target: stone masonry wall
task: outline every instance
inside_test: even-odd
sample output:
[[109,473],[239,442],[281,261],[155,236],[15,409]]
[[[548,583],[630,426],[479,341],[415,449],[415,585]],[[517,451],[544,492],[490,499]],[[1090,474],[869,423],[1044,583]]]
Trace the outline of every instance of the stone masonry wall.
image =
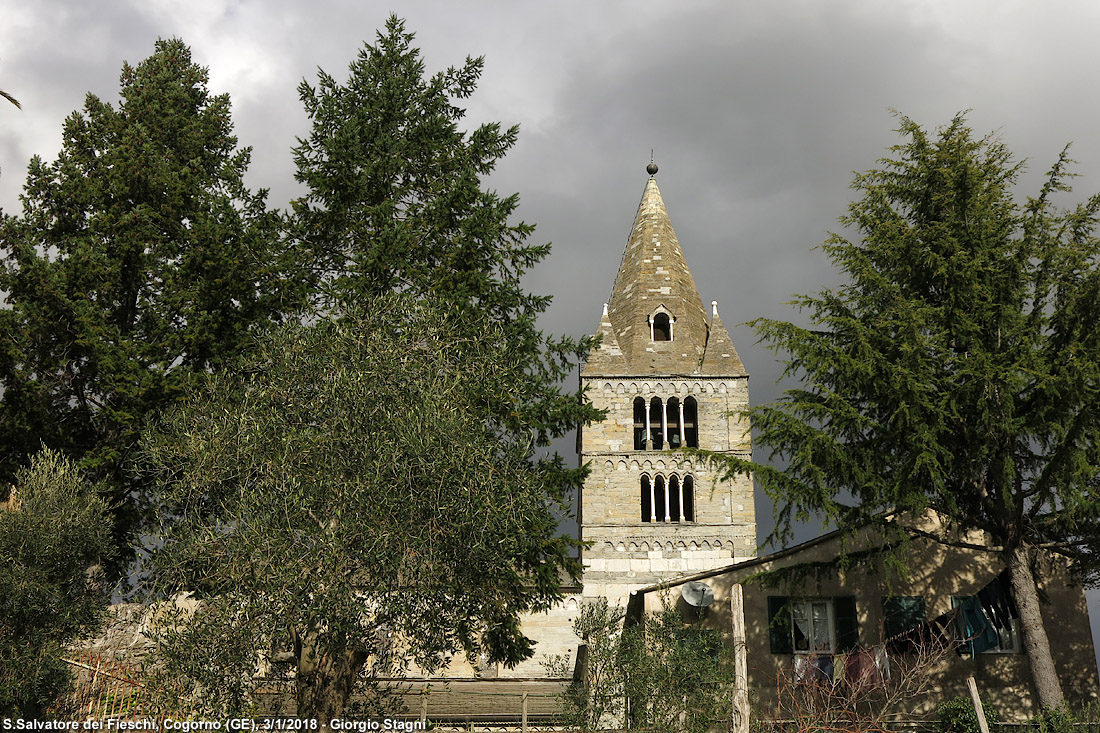
[[[696,399],[699,448],[751,456],[747,422],[735,413],[748,407],[748,377],[702,377],[694,375],[640,378],[595,377],[583,379],[591,403],[608,411],[604,421],[584,428],[581,443],[582,459],[592,464],[582,495],[581,538],[592,545],[584,552],[584,596],[603,596],[624,606],[630,590],[684,574],[719,567],[753,557],[757,546],[752,477],[743,477],[718,485],[716,472],[702,462],[682,452],[634,450],[634,398]],[[695,521],[641,522],[641,483],[643,475],[693,477]]]

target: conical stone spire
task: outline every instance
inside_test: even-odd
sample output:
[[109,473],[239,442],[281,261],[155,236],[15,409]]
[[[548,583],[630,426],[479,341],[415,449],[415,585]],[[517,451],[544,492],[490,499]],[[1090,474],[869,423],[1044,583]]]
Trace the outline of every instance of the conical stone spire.
[[[708,323],[704,307],[674,231],[656,181],[650,176],[643,193],[608,307],[608,318],[630,374],[694,374],[701,364],[708,336]],[[668,318],[667,330],[663,326],[663,318]]]

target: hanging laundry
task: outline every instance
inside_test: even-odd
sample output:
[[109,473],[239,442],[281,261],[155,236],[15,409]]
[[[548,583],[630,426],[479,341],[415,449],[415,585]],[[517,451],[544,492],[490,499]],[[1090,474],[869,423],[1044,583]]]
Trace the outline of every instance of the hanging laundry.
[[965,636],[963,640],[967,645],[959,650],[964,651],[968,650],[970,654],[974,656],[997,646],[999,642],[999,638],[994,628],[987,619],[977,596],[962,598],[957,598],[953,601],[958,607]]
[[832,682],[834,686],[839,686],[846,683],[846,674],[847,660],[850,654],[845,652],[834,654],[833,661],[834,669]]
[[817,681],[823,684],[832,684],[834,673],[834,659],[832,655],[828,654],[819,654],[815,656],[814,662],[817,672]]
[[885,645],[880,645],[873,648],[876,667],[880,676],[883,681],[889,681],[891,676],[890,665],[890,660]]
[[1019,617],[1012,597],[1010,580],[1006,569],[977,593],[978,598],[988,619],[998,631],[1006,631],[1011,629],[1011,620]]
[[874,652],[868,649],[862,649],[848,654],[846,660],[845,678],[849,687],[855,691],[860,691],[881,686],[882,682],[882,677],[876,664]]
[[802,684],[825,685],[832,686],[834,673],[834,660],[832,654],[796,654],[794,659],[795,681]]

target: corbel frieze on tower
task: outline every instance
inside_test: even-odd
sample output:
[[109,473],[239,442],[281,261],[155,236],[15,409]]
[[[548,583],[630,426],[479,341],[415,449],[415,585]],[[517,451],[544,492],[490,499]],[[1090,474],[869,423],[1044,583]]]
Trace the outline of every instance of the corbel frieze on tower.
[[738,413],[748,407],[748,376],[713,301],[709,314],[704,307],[655,179],[657,168],[652,164],[609,301],[604,307],[596,333],[601,339],[588,356],[580,377],[589,399],[608,414],[603,421],[583,428],[580,441],[581,461],[590,463],[591,471],[581,491],[581,539],[593,543],[585,552],[585,594],[624,604],[630,590],[687,572],[710,569],[755,556],[756,532],[750,476],[718,485],[713,471],[681,451],[687,447],[752,455],[748,424]]

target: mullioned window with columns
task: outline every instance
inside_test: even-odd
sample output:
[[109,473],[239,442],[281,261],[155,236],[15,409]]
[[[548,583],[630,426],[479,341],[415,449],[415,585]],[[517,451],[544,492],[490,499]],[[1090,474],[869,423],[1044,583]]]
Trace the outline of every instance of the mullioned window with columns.
[[694,490],[694,479],[690,474],[682,476],[674,473],[667,476],[660,474],[653,476],[642,474],[640,488],[641,522],[646,523],[691,522],[695,521]]
[[682,447],[698,448],[698,408],[696,400],[691,396],[682,400],[676,397],[665,399],[654,397],[647,401],[644,397],[636,397],[633,402],[634,432],[634,450],[675,450]]

